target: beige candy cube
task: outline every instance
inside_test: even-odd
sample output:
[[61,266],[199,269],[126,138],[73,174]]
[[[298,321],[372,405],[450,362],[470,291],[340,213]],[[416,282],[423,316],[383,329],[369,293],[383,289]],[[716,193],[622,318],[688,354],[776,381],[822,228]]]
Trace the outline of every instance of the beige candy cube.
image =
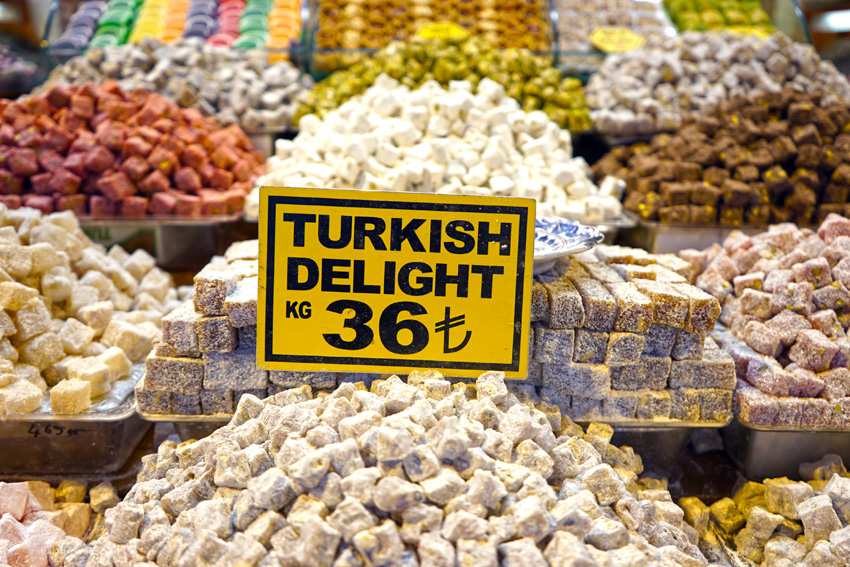
[[18,380],[0,390],[0,415],[5,415],[31,413],[38,410],[41,404],[43,393],[38,387],[25,380]]
[[50,387],[54,386],[63,380],[68,379],[68,363],[81,357],[77,356],[67,356],[42,371],[42,375]]
[[105,331],[101,342],[108,346],[116,346],[122,349],[132,361],[137,362],[142,361],[152,348],[152,336],[149,336],[134,325],[125,321],[115,320],[110,322]]
[[42,277],[41,282],[42,293],[55,303],[67,300],[69,298],[74,287],[74,279],[70,270],[63,266],[57,266],[47,270]]
[[115,244],[107,251],[107,256],[115,260],[118,264],[123,265],[130,257],[130,255],[124,248],[117,244]]
[[154,311],[159,313],[163,313],[165,309],[162,302],[146,291],[142,291],[136,295],[133,306],[136,311]]
[[79,538],[83,538],[88,530],[92,517],[92,511],[89,504],[80,502],[64,502],[58,504],[59,509],[65,513],[68,518],[63,529],[68,536]]
[[110,381],[114,383],[116,381],[130,376],[132,363],[123,350],[117,347],[109,347],[102,353],[96,356],[96,360],[104,363],[110,368]]
[[39,334],[49,331],[51,326],[52,320],[51,313],[40,299],[36,298],[15,313],[15,320],[16,332],[13,337],[15,341],[20,342],[25,341]]
[[56,249],[47,243],[39,243],[29,246],[32,258],[32,267],[31,272],[34,274],[43,274],[54,267],[61,266],[70,266],[70,261],[66,253]]
[[0,308],[12,311],[16,311],[22,308],[39,295],[37,290],[16,282],[2,282],[0,285]]
[[133,305],[133,298],[128,294],[118,290],[114,290],[110,296],[109,300],[113,303],[115,310],[120,311],[128,311],[132,309]]
[[42,218],[43,222],[56,225],[66,230],[67,232],[72,233],[76,231],[79,227],[79,221],[70,209],[65,211],[52,213],[43,217]]
[[25,364],[16,364],[13,370],[15,376],[19,379],[28,381],[37,387],[44,393],[48,388],[48,385],[37,368],[33,366]]
[[21,362],[33,365],[42,371],[51,366],[64,357],[65,353],[60,340],[56,333],[48,332],[36,336],[23,343],[19,350],[19,358]]
[[91,398],[103,395],[111,389],[110,370],[109,366],[105,363],[94,358],[78,358],[67,363],[68,379],[76,379],[88,382],[91,386]]
[[91,270],[104,273],[108,272],[108,268],[110,260],[103,252],[94,247],[83,248],[79,259],[74,261],[72,257],[74,271],[79,276],[83,276],[86,272]]
[[158,268],[152,268],[140,281],[137,291],[137,296],[143,292],[147,292],[157,300],[161,302],[165,300],[169,289],[173,288],[173,280],[170,274]]
[[77,285],[72,289],[68,309],[70,313],[76,313],[79,318],[78,310],[101,301],[100,291],[95,287],[87,285]]
[[124,268],[138,280],[140,280],[155,266],[156,260],[148,253],[141,249],[136,249],[122,265]]
[[114,304],[110,301],[98,301],[79,309],[76,314],[79,319],[84,323],[95,330],[95,337],[99,336],[104,333],[106,329],[113,317],[114,309]]
[[110,278],[103,273],[89,269],[79,280],[79,285],[95,287],[99,293],[99,300],[107,300],[115,289],[115,285]]
[[116,317],[133,324],[141,324],[147,322],[151,323],[158,327],[159,327],[162,317],[161,313],[151,310],[133,310],[119,315],[122,317]]
[[10,336],[17,332],[14,322],[10,316],[4,311],[0,310],[0,334],[4,337]]
[[231,324],[237,328],[253,326],[257,325],[258,277],[252,277],[240,280],[236,287],[225,299],[224,307]]
[[3,388],[19,380],[19,379],[15,374],[11,373],[0,373],[0,388]]
[[55,414],[78,414],[86,411],[91,407],[92,385],[90,382],[75,378],[64,380],[51,389],[50,394],[51,411]]
[[94,329],[74,318],[68,318],[63,324],[58,334],[66,353],[71,354],[81,354],[87,345],[91,343],[94,338],[96,333]]
[[51,223],[41,223],[30,230],[29,239],[30,244],[44,243],[50,245],[56,250],[65,251],[67,247],[68,237],[72,235],[68,231],[61,227]]
[[11,361],[3,359],[0,359],[0,374],[13,373],[14,369],[14,363]]
[[121,266],[117,266],[109,272],[109,277],[117,289],[132,295],[136,294],[138,286],[138,282],[134,276]]
[[92,342],[85,348],[82,354],[83,357],[89,357],[98,356],[108,350],[107,346],[100,342]]
[[259,256],[259,240],[248,240],[234,243],[227,248],[224,257],[228,263],[240,260],[256,260]]
[[15,278],[21,278],[27,276],[33,267],[32,254],[28,247],[17,245],[4,245],[0,244],[0,266],[10,275]]
[[49,328],[49,331],[53,332],[58,334],[61,330],[65,322],[65,320],[55,317],[51,321]]
[[12,362],[17,362],[19,356],[18,352],[8,339],[2,339],[0,342],[0,358],[8,360]]
[[17,233],[16,227],[12,226],[2,226],[0,229],[0,244],[17,245],[21,244],[20,238]]

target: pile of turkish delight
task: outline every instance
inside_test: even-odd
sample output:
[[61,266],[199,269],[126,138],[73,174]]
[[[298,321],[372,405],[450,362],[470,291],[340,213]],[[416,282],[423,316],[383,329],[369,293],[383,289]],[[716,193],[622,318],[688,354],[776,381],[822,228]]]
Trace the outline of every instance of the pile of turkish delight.
[[292,567],[418,566],[422,567],[548,565],[674,565],[704,567],[708,562],[696,546],[698,533],[683,521],[684,511],[672,501],[663,481],[640,479],[642,461],[630,448],[611,445],[612,426],[591,424],[585,432],[549,404],[523,404],[508,390],[501,373],[483,373],[475,384],[451,383],[436,372],[413,372],[406,383],[397,377],[373,381],[369,391],[364,383],[343,383],[332,393],[313,396],[309,385],[287,390],[262,401],[251,395],[242,396],[231,422],[205,439],[177,446],[166,443],[158,454],[145,457],[138,481],[123,501],[106,514],[107,534],[88,547],[70,539],[55,546],[51,555],[54,565],[132,565],[142,567],[190,565]]
[[152,340],[158,334],[161,317],[180,303],[171,276],[155,266],[155,259],[141,249],[129,254],[118,245],[107,251],[87,238],[73,213],[69,211],[44,215],[36,209],[24,208],[9,210],[0,204],[0,415],[31,413],[45,406],[44,393],[50,388],[50,407],[53,413],[74,414],[83,412],[111,390],[116,382],[130,376],[132,363],[140,363],[152,348]]
[[692,265],[672,255],[652,255],[642,250],[611,246],[598,246],[592,250],[558,263],[554,269],[537,277],[532,289],[531,318],[533,322],[534,346],[529,381],[540,385],[540,398],[559,407],[564,414],[578,421],[603,420],[618,422],[671,419],[692,422],[724,422],[731,417],[732,391],[735,385],[734,362],[706,333],[712,329],[721,310],[717,299],[690,284]]
[[799,470],[804,481],[794,481],[787,478],[766,479],[763,483],[747,482],[730,498],[722,498],[708,507],[697,498],[684,498],[679,501],[685,512],[685,519],[700,533],[701,543],[723,539],[732,541],[738,553],[754,563],[772,567],[799,565],[810,567],[840,566],[850,564],[850,478],[840,457],[836,455],[827,455],[822,459],[812,463],[803,463]]
[[90,541],[101,536],[105,529],[104,512],[119,503],[120,499],[114,488],[108,483],[99,484],[88,491],[88,503],[86,485],[75,481],[65,480],[55,490],[47,482],[35,481],[12,483],[0,482],[0,566],[47,567],[50,547],[59,541],[72,541],[82,546],[83,540]]
[[720,332],[716,335],[722,346],[735,359],[738,384],[735,396],[735,406],[739,418],[746,423],[765,426],[839,428],[850,428],[850,340],[846,335],[850,320],[850,219],[831,213],[816,232],[789,224],[774,225],[763,233],[751,237],[735,231],[723,243],[701,252],[686,250],[679,255],[692,263],[698,274],[694,283],[723,302],[720,322],[728,326],[731,334]]

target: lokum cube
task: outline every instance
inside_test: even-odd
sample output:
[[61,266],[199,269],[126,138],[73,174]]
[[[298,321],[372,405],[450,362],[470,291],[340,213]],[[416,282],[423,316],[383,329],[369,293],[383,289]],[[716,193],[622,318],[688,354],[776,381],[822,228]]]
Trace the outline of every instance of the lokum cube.
[[811,486],[804,482],[796,482],[784,477],[773,479],[765,479],[764,483],[765,489],[766,507],[769,511],[794,520],[800,519],[800,515],[798,512],[798,506],[803,502],[814,495],[814,491]]
[[814,289],[818,289],[832,282],[831,271],[831,267],[826,259],[822,257],[818,257],[799,264],[795,264],[792,268],[796,282],[801,283],[810,283]]
[[688,332],[682,329],[677,335],[671,354],[674,360],[698,360],[702,359],[706,335],[702,332]]
[[575,334],[575,342],[573,350],[573,362],[593,364],[600,364],[605,362],[608,347],[609,337],[609,333],[583,330],[584,329],[578,329]]
[[814,304],[817,309],[829,309],[833,310],[843,308],[850,304],[850,292],[841,281],[833,281],[832,283],[813,292],[813,300]]
[[617,315],[617,304],[602,282],[589,278],[570,278],[581,296],[584,310],[584,327],[596,330],[607,331],[613,328]]
[[611,264],[611,267],[620,278],[621,279],[627,282],[633,282],[642,279],[654,280],[657,274],[647,266],[634,265],[628,264],[619,264]]
[[613,390],[628,390],[633,391],[645,389],[662,389],[666,387],[672,360],[668,357],[656,357],[642,356],[637,362],[618,364],[610,364],[611,386]]
[[747,345],[757,352],[769,356],[774,357],[778,356],[782,349],[780,335],[771,328],[757,321],[753,320],[748,322],[745,326],[743,331],[742,336]]
[[774,358],[764,357],[759,360],[754,360],[749,363],[747,370],[746,378],[749,383],[755,386],[760,390],[775,396],[788,396],[795,386],[796,381]]
[[700,419],[704,421],[726,421],[731,417],[732,399],[732,391],[719,389],[704,389],[700,391]]
[[685,421],[699,421],[700,417],[700,390],[685,388],[671,390],[671,407],[670,418]]
[[197,332],[199,343],[199,350],[202,352],[230,352],[236,348],[237,344],[237,336],[235,328],[229,322],[228,317],[220,316],[207,317],[199,318],[197,325]]
[[638,398],[636,392],[620,391],[611,391],[607,397],[602,400],[602,416],[607,420],[630,420],[635,418]]
[[794,281],[794,274],[792,269],[775,269],[770,271],[769,271],[765,277],[763,287],[765,292],[774,293],[778,288]]
[[635,283],[639,290],[650,298],[654,303],[653,316],[653,322],[660,325],[666,325],[682,329],[688,316],[690,303],[689,298],[676,290],[671,284],[649,280],[640,280]]
[[204,353],[203,357],[204,371],[203,387],[210,389],[223,389],[242,390],[267,388],[269,384],[267,371],[259,369],[256,362],[256,355],[254,351],[242,352],[242,348],[230,353]]
[[798,334],[802,331],[812,329],[811,323],[803,316],[788,310],[782,310],[777,314],[765,323],[767,327],[778,334],[783,346],[787,347],[793,344],[796,340]]
[[574,329],[549,329],[545,327],[537,327],[534,331],[535,342],[534,349],[534,360],[544,363],[566,364],[573,360],[573,350],[575,335]]
[[50,399],[51,409],[54,414],[78,414],[86,411],[90,408],[91,402],[91,382],[75,379],[68,379],[61,382],[51,389],[50,394]]
[[175,415],[202,415],[201,404],[201,398],[200,394],[182,394],[177,392],[173,392],[172,408]]
[[199,394],[204,385],[205,363],[198,359],[158,357],[152,354],[145,359],[146,369],[146,376],[145,381],[149,390],[174,392],[185,394]]
[[818,374],[817,378],[823,381],[824,387],[820,395],[830,401],[836,400],[850,396],[850,371],[846,368],[837,368]]
[[532,286],[531,303],[531,317],[530,319],[533,323],[539,321],[548,323],[549,319],[549,300],[546,288],[543,284],[535,281]]
[[113,320],[109,324],[104,332],[101,342],[108,346],[115,346],[121,348],[133,362],[140,362],[151,351],[152,345],[151,337],[134,325],[125,321],[117,320]]
[[764,321],[771,317],[772,313],[771,308],[771,295],[767,293],[748,288],[744,290],[742,294],[739,298],[739,305],[742,313],[753,316],[760,320]]
[[673,389],[685,388],[706,389],[725,389],[732,390],[735,386],[735,364],[731,356],[721,349],[704,351],[704,358],[700,360],[694,360],[672,361],[669,377],[669,387]]
[[841,236],[850,236],[850,220],[834,213],[829,215],[820,226],[818,230],[818,235],[828,246],[836,239]]
[[598,262],[583,262],[581,264],[592,278],[604,284],[622,283],[624,280],[616,271],[606,264]]
[[194,277],[195,292],[193,299],[197,311],[206,315],[225,315],[225,301],[228,295],[234,291],[239,280],[238,276],[228,271],[221,270],[208,266]]
[[807,398],[802,400],[801,420],[800,425],[807,427],[825,427],[830,425],[831,417],[833,410],[829,401],[823,399],[813,398]]
[[140,412],[152,414],[173,414],[172,401],[172,393],[164,391],[152,390],[147,389],[145,385],[145,379],[141,379],[136,385],[135,390],[135,399]]
[[623,264],[646,265],[653,263],[652,257],[648,253],[641,249],[618,246],[605,245],[601,245],[594,248],[594,252],[599,260],[608,264]]
[[543,366],[543,386],[565,395],[580,396],[593,399],[604,399],[610,391],[611,387],[609,368],[603,365],[583,364],[575,364],[561,365],[548,364]]
[[617,317],[614,328],[618,331],[625,332],[645,333],[652,323],[653,307],[652,300],[641,293],[633,283],[616,283],[607,286],[617,304]]
[[43,392],[39,388],[28,381],[24,380],[18,380],[3,388],[0,388],[0,415],[31,413],[39,409],[43,396]]
[[650,264],[646,268],[656,276],[649,279],[653,279],[656,281],[676,284],[689,283],[687,278],[659,264]]
[[233,392],[230,390],[221,390],[203,389],[200,395],[200,399],[202,411],[204,415],[225,414],[232,414],[234,410]]
[[549,305],[549,328],[558,329],[577,328],[583,326],[585,318],[583,305],[581,296],[574,286],[568,279],[563,278],[544,285],[548,293]]
[[796,342],[790,349],[788,354],[791,360],[803,368],[818,372],[828,369],[833,358],[838,351],[838,347],[822,333],[816,330],[807,330],[799,333]]
[[830,267],[835,267],[841,260],[850,256],[850,236],[839,236],[831,243],[820,252],[820,256],[826,260],[829,263]]
[[97,397],[107,393],[111,388],[110,369],[105,363],[100,362],[93,358],[75,358],[66,364],[69,379],[76,379],[85,381],[90,383],[92,397]]
[[105,331],[112,319],[114,311],[114,305],[112,301],[97,301],[97,302],[84,306],[77,310],[76,317],[88,326],[94,329],[97,337],[101,336]]
[[743,291],[747,289],[753,289],[757,291],[762,291],[764,284],[764,278],[765,274],[762,272],[753,272],[755,273],[743,274],[735,277],[733,281],[736,296],[742,295]]
[[109,347],[103,352],[95,356],[96,360],[105,364],[109,367],[110,373],[110,381],[114,383],[116,381],[130,376],[132,363],[123,350],[117,347]]
[[50,332],[46,332],[30,339],[21,345],[19,349],[20,361],[31,365],[43,371],[64,357],[64,350],[61,342],[59,338],[55,333]]
[[803,397],[817,397],[823,390],[825,386],[824,380],[820,378],[813,372],[799,367],[795,364],[790,364],[784,369],[794,378],[794,382],[789,392],[790,396]]
[[808,318],[815,330],[822,332],[826,336],[833,339],[837,338],[844,337],[844,330],[839,322],[834,310],[829,309],[815,312]]
[[85,348],[94,339],[95,331],[90,327],[73,318],[68,318],[64,323],[58,334],[60,340],[66,353],[71,354],[80,354]]
[[577,421],[590,421],[602,419],[602,400],[579,397],[573,397],[569,406],[569,417]]
[[649,328],[645,336],[645,342],[643,354],[648,356],[663,357],[670,357],[678,333],[678,329],[674,327],[657,324],[653,324]]
[[775,290],[770,300],[771,309],[774,313],[778,313],[782,310],[787,309],[805,315],[809,315],[813,309],[813,289],[810,283],[790,283],[783,285],[778,285]]
[[607,353],[605,360],[609,365],[613,363],[633,362],[638,360],[643,352],[644,348],[645,339],[644,335],[633,333],[628,333],[616,332],[610,334]]
[[22,308],[39,295],[37,290],[17,282],[9,281],[4,281],[0,283],[0,306],[7,310],[16,311]]
[[756,388],[739,381],[738,385],[734,392],[735,399],[734,404],[737,415],[744,423],[748,423],[754,425],[772,425],[775,421],[776,415],[778,411],[778,398],[767,394]]
[[656,419],[666,419],[670,417],[672,406],[671,396],[669,390],[646,390],[638,392],[638,401],[636,413],[637,419],[651,420]]
[[230,321],[233,326],[238,328],[243,327],[256,326],[257,322],[258,277],[246,277],[238,282],[234,290],[225,298],[224,308]]

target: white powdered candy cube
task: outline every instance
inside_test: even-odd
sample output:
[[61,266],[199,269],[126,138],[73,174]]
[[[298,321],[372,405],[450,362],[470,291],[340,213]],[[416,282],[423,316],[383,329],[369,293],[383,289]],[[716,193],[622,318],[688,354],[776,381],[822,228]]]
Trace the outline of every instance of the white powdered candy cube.
[[108,348],[102,353],[95,357],[98,361],[102,362],[108,366],[110,371],[110,383],[130,376],[131,368],[132,364],[130,360],[122,349],[118,347],[113,346]]
[[148,253],[141,249],[136,249],[123,264],[123,268],[129,272],[134,277],[138,280],[140,280],[155,266],[156,262],[154,258]]
[[109,324],[104,332],[102,342],[108,346],[115,346],[121,348],[133,362],[140,362],[145,358],[152,348],[152,338],[136,326],[125,321],[113,320]]
[[97,301],[93,303],[82,307],[76,312],[77,318],[90,327],[95,330],[95,337],[101,336],[104,332],[112,319],[114,311],[114,304],[110,301]]
[[58,335],[62,343],[65,352],[69,354],[81,354],[86,347],[91,343],[95,336],[95,330],[74,318],[69,318],[63,323]]
[[76,379],[85,381],[91,383],[91,395],[93,398],[103,395],[111,390],[110,369],[104,362],[99,361],[94,358],[77,358],[68,362],[66,366],[69,379]]
[[31,413],[39,409],[42,399],[43,394],[40,389],[28,381],[24,380],[18,380],[0,389],[0,415],[5,415],[27,413]]
[[92,385],[90,382],[74,378],[62,381],[50,390],[50,397],[51,409],[54,414],[78,414],[87,411],[91,405],[91,397]]
[[257,277],[250,277],[240,280],[233,291],[228,294],[224,302],[224,308],[232,326],[237,328],[255,326],[257,325],[257,312],[258,290],[259,281]]

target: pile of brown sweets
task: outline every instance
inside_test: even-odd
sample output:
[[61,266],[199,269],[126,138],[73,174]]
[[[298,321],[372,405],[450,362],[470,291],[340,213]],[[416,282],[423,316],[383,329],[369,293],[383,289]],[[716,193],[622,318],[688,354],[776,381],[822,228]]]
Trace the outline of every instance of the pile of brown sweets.
[[594,166],[596,176],[614,175],[627,181],[624,206],[644,219],[668,224],[723,225],[729,226],[756,225],[791,221],[803,226],[820,223],[830,212],[845,214],[850,182],[850,112],[846,104],[821,104],[821,95],[797,93],[788,88],[779,92],[750,97],[738,97],[726,103],[712,115],[688,118],[674,134],[657,134],[650,142],[615,148]]

